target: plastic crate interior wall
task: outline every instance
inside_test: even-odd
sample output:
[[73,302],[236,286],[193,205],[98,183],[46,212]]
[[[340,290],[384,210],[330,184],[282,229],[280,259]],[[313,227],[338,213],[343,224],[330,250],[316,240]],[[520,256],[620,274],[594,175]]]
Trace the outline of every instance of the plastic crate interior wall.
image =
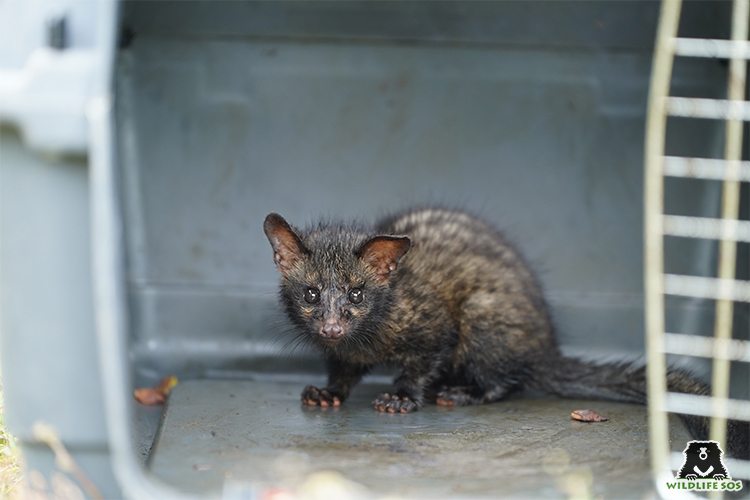
[[[318,357],[285,348],[284,323],[276,311],[276,273],[260,223],[273,210],[302,226],[319,218],[372,220],[389,209],[436,203],[473,210],[506,231],[541,276],[566,351],[594,356],[643,354],[643,148],[644,122],[658,4],[606,2],[390,3],[286,3],[192,2],[186,4],[125,2],[116,79],[118,145],[126,224],[131,333],[130,343],[134,385],[151,384],[167,372],[187,377],[240,376],[247,372],[281,375],[323,370]],[[673,94],[720,98],[726,91],[726,67],[719,60],[683,59],[674,64]],[[675,119],[667,134],[671,154],[718,157],[723,149],[723,127],[708,121]],[[709,217],[718,215],[721,186],[687,179],[669,180],[665,197],[677,212]],[[709,241],[674,239],[667,242],[665,251],[671,271],[704,276],[715,268],[717,247]],[[728,3],[690,2],[684,8],[680,29],[694,37],[727,38]],[[703,301],[672,297],[666,305],[668,330],[702,334],[713,325],[713,307]],[[730,394],[747,399],[747,367],[737,367]],[[735,308],[736,330],[747,336],[748,307]],[[748,259],[740,258],[738,275],[748,277]],[[711,366],[699,363],[692,367],[707,377]],[[748,195],[743,190],[742,215],[748,217]]]

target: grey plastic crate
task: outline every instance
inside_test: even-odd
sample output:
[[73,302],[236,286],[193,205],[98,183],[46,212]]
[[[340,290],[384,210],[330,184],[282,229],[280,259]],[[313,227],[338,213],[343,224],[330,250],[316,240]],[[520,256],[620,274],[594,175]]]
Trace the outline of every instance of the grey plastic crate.
[[[111,496],[120,488],[130,498],[251,495],[268,485],[296,486],[316,468],[348,469],[331,457],[350,445],[347,460],[395,460],[392,467],[347,473],[376,493],[396,492],[407,496],[562,496],[565,492],[540,464],[551,449],[585,450],[607,441],[587,463],[595,494],[638,497],[650,489],[647,466],[633,458],[645,456],[645,410],[621,405],[601,406],[621,416],[630,434],[615,426],[597,429],[567,423],[570,403],[532,398],[448,413],[432,407],[403,420],[383,419],[366,405],[373,387],[365,384],[340,414],[300,408],[298,393],[307,381],[320,379],[323,364],[315,353],[285,350],[284,323],[276,308],[277,274],[261,227],[264,214],[275,210],[300,226],[322,217],[370,222],[394,208],[433,204],[469,209],[502,228],[524,253],[541,278],[566,352],[593,357],[638,357],[643,351],[642,177],[644,118],[658,2],[151,2],[121,3],[109,103],[92,107],[88,161],[68,168],[78,176],[75,224],[79,232],[58,235],[84,270],[61,262],[51,267],[67,270],[47,289],[52,296],[79,300],[69,308],[87,328],[66,321],[52,343],[51,330],[34,330],[50,351],[33,357],[31,337],[22,337],[36,311],[48,308],[13,262],[49,262],[50,244],[19,239],[27,226],[23,207],[43,206],[21,193],[28,171],[2,159],[2,238],[19,244],[2,246],[3,363],[9,424],[20,432],[28,449],[50,458],[24,429],[47,414],[90,474]],[[727,77],[721,61],[682,59],[676,64],[672,95],[723,96]],[[670,154],[718,157],[723,149],[722,130],[716,123],[670,121]],[[50,375],[48,362],[61,356],[89,374],[101,369],[101,387],[87,387],[86,394],[97,394],[89,408],[64,403],[77,384],[61,377],[57,402],[38,389]],[[720,184],[674,180],[667,183],[667,210],[707,217],[718,213]],[[726,38],[729,7],[724,2],[688,2],[680,28],[686,36]],[[704,275],[714,269],[716,249],[711,242],[668,240],[668,271]],[[505,471],[482,476],[458,450],[463,445],[489,460],[489,446],[475,446],[471,432],[499,446],[531,446],[519,464],[491,462]],[[714,322],[711,303],[676,299],[668,305],[668,330],[699,334]],[[182,379],[160,425],[161,409],[145,409],[131,400],[134,387],[151,385],[169,373]],[[454,476],[430,477],[432,445],[457,466]],[[83,459],[92,449],[111,459],[119,487]],[[629,456],[634,476],[598,464]],[[55,407],[86,423],[80,441]],[[732,390],[735,397],[748,398],[747,374],[738,372]],[[503,487],[513,474],[536,479],[530,488]],[[296,477],[263,465],[306,463]],[[45,375],[32,383],[22,377],[31,366],[46,366]],[[674,423],[674,449],[684,446],[685,430]],[[5,293],[16,288],[26,305],[19,310]],[[528,411],[543,423],[525,423],[515,413]],[[2,146],[13,152],[14,139],[4,133]],[[737,308],[737,321],[747,324],[747,308]],[[373,384],[388,381],[385,370],[369,379]],[[93,231],[80,231],[90,209]],[[92,265],[93,292],[88,288],[87,263]],[[747,259],[741,259],[740,275],[748,275]],[[73,294],[67,283],[74,282],[83,290]],[[8,322],[17,310],[20,324]]]

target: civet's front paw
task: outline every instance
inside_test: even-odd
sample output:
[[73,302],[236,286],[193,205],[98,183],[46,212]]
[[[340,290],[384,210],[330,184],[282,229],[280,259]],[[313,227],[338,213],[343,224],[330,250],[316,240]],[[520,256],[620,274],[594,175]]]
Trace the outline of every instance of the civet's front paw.
[[372,403],[374,408],[379,411],[393,413],[410,413],[418,410],[417,404],[408,397],[406,396],[401,397],[394,394],[382,393]]
[[471,397],[469,393],[461,387],[444,387],[438,392],[436,402],[439,406],[465,406],[471,404]]
[[328,389],[319,389],[313,386],[306,386],[301,395],[303,404],[311,406],[319,406],[326,407],[330,406],[339,407],[343,402],[344,398],[337,393],[329,391]]

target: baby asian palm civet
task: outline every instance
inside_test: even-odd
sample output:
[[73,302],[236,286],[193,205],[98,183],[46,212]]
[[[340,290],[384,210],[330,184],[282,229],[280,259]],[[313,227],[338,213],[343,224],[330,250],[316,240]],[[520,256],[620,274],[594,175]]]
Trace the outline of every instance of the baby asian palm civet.
[[[519,254],[494,227],[466,213],[436,208],[408,211],[379,221],[372,229],[326,223],[302,232],[273,212],[265,218],[264,230],[274,250],[274,260],[282,276],[280,296],[287,315],[310,343],[316,344],[326,357],[329,380],[324,390],[308,385],[301,395],[305,405],[339,406],[370,367],[387,362],[400,368],[393,392],[383,393],[372,402],[378,411],[408,413],[422,408],[426,394],[435,393],[438,405],[455,406],[493,402],[524,386],[559,396],[646,403],[645,368],[621,363],[596,364],[563,357],[558,348],[548,308],[536,278]],[[679,370],[668,373],[668,389],[679,392],[707,395],[709,388]],[[747,454],[748,425],[730,421],[729,450]],[[707,423],[703,417],[682,416],[698,438],[706,435]]]

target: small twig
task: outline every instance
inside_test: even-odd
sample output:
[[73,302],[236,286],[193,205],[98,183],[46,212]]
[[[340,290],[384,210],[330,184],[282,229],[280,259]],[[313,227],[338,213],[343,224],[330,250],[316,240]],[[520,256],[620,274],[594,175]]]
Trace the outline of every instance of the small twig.
[[55,455],[55,461],[58,467],[65,472],[71,474],[93,500],[105,500],[103,496],[97,487],[79,466],[62,442],[59,436],[53,427],[42,422],[38,422],[33,425],[32,431],[35,439],[48,445]]

